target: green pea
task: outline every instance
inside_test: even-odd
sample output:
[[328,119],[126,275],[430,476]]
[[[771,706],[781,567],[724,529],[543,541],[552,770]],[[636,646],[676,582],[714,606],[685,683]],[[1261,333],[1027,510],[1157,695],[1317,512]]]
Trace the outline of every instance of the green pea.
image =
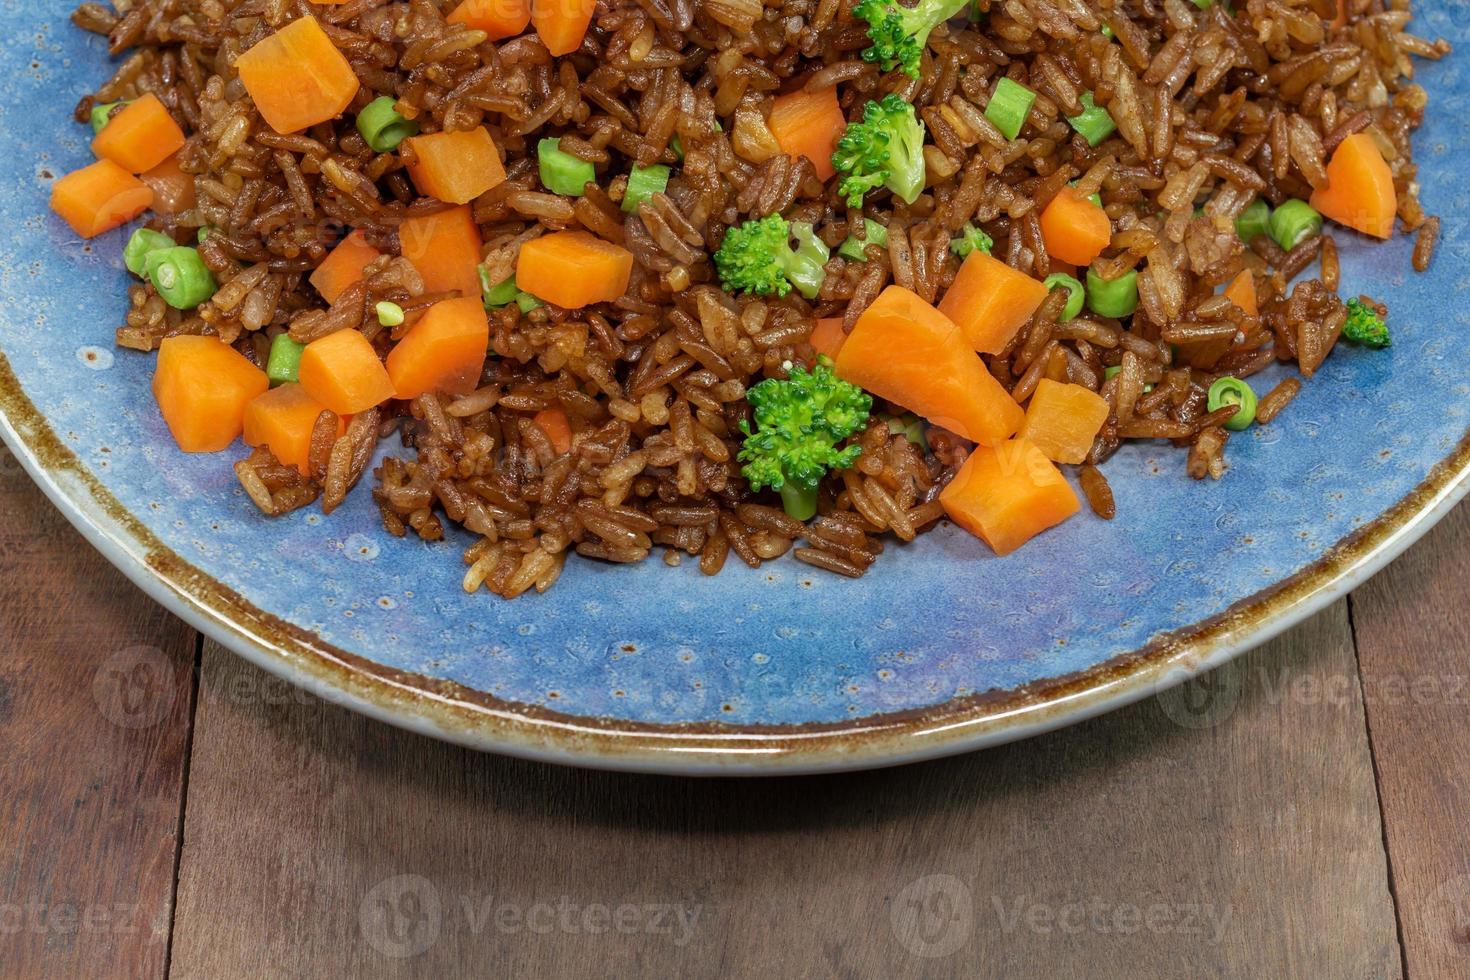
[[1257,407],[1257,397],[1252,389],[1244,380],[1231,376],[1223,376],[1216,380],[1208,390],[1207,403],[1209,411],[1213,412],[1228,405],[1238,406],[1237,412],[1223,426],[1229,430],[1240,431],[1249,427],[1255,419]]
[[375,311],[380,324],[385,327],[396,327],[405,322],[405,312],[398,304],[386,301],[376,303]]
[[1130,315],[1135,311],[1138,302],[1137,279],[1137,270],[1131,270],[1114,280],[1103,280],[1090,267],[1087,273],[1086,295],[1088,308],[1100,316],[1118,318]]
[[272,386],[298,382],[300,363],[305,346],[293,340],[288,334],[283,332],[275,337],[272,341],[267,363],[267,376]]
[[382,96],[369,103],[357,116],[356,125],[359,132],[374,152],[383,153],[395,150],[404,139],[417,135],[420,129],[418,123],[403,116],[395,110],[396,100],[389,96]]

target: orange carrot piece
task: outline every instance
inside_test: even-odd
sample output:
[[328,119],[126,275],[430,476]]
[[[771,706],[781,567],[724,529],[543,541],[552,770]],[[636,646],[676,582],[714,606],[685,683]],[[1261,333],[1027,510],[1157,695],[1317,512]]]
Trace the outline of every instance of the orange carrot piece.
[[793,157],[805,156],[813,163],[818,179],[824,181],[836,174],[831,158],[837,143],[847,124],[834,87],[812,92],[797,91],[775,98],[767,125],[783,152]]
[[152,205],[155,191],[111,160],[101,160],[61,178],[53,186],[50,197],[50,207],[69,224],[78,235],[89,239],[120,226],[136,217]]
[[[325,409],[298,384],[289,383],[267,391],[254,398],[245,408],[243,430],[244,442],[251,447],[267,446],[279,462],[296,467],[303,475],[309,475],[309,459],[312,434],[318,418]],[[337,432],[339,437],[345,432],[346,420],[339,416]]]
[[621,298],[627,291],[633,264],[633,254],[623,247],[605,241],[585,231],[565,231],[545,235],[524,244],[520,250],[516,270],[516,281],[519,288],[548,303],[567,309],[577,309],[599,302],[610,302]]
[[846,338],[846,333],[843,328],[844,319],[840,317],[819,318],[809,338],[809,342],[819,355],[824,355],[835,360]]
[[1391,171],[1374,139],[1364,131],[1346,137],[1334,152],[1326,167],[1328,184],[1313,190],[1308,203],[1324,216],[1363,233],[1385,239],[1392,235],[1396,208],[1396,198]]
[[193,176],[182,171],[176,153],[152,169],[139,175],[139,179],[154,191],[153,211],[161,215],[176,215],[193,208],[197,203],[196,189]]
[[1000,556],[1011,553],[1035,535],[1064,521],[1080,509],[1078,498],[1066,480],[1038,446],[1019,437],[992,447],[978,446],[939,497],[952,521],[986,542]]
[[568,418],[564,410],[558,407],[546,409],[539,412],[531,420],[539,428],[552,444],[558,455],[566,455],[572,449],[572,432]]
[[401,252],[422,276],[428,292],[457,290],[465,297],[480,296],[481,288],[477,268],[481,258],[482,240],[469,205],[462,206],[425,216],[406,219],[400,227]]
[[491,40],[499,40],[520,35],[525,31],[531,20],[531,5],[529,0],[463,0],[446,19],[450,23],[462,23],[468,28],[485,31]]
[[1027,406],[1025,420],[1015,437],[1031,441],[1050,459],[1058,463],[1077,464],[1083,461],[1092,447],[1095,437],[1108,417],[1110,409],[1107,401],[1084,386],[1042,379],[1038,384]]
[[1046,249],[1049,255],[1078,267],[1087,266],[1106,248],[1111,239],[1112,228],[1110,220],[1104,210],[1069,187],[1064,187],[1045,208],[1039,219]]
[[589,27],[596,5],[596,0],[531,0],[531,19],[542,42],[550,54],[555,57],[570,54],[580,47]]
[[1048,295],[1048,290],[1041,282],[976,249],[966,258],[938,308],[959,326],[975,351],[992,354],[1000,353]]
[[425,393],[438,390],[454,395],[467,395],[478,387],[489,345],[489,325],[484,306],[479,298],[460,298],[435,303],[398,343],[387,357],[386,366],[398,399],[409,400]]
[[351,66],[314,17],[307,16],[296,20],[256,44],[237,59],[235,65],[241,81],[265,121],[278,133],[289,134],[335,118],[348,108],[359,89],[359,82]]
[[363,278],[365,268],[383,254],[370,245],[363,231],[355,230],[334,248],[310,276],[309,282],[329,304],[334,303],[346,289]]
[[131,173],[139,174],[152,169],[177,152],[185,143],[185,134],[156,95],[149,92],[114,114],[104,127],[94,138],[91,145],[93,151],[99,158],[111,160]]
[[1236,306],[1250,316],[1259,316],[1257,296],[1252,273],[1247,269],[1240,272],[1226,287],[1221,293]]
[[318,402],[339,415],[351,415],[370,409],[392,398],[395,393],[393,382],[370,342],[358,330],[344,329],[312,342],[303,350],[298,372],[298,380],[305,392]]
[[411,138],[406,141],[411,146],[416,159],[408,168],[415,185],[422,194],[453,204],[466,204],[503,182],[506,174],[493,139],[483,126],[464,132],[444,132]]
[[152,390],[161,413],[180,449],[187,453],[219,452],[229,446],[242,433],[246,406],[270,387],[266,374],[241,354],[213,336],[180,335],[164,339],[159,348],[152,385]]
[[835,366],[838,376],[972,441],[991,445],[1010,437],[1020,427],[1025,414],[995,378],[986,369],[957,325],[910,290],[895,285],[887,287],[860,317],[838,353]]

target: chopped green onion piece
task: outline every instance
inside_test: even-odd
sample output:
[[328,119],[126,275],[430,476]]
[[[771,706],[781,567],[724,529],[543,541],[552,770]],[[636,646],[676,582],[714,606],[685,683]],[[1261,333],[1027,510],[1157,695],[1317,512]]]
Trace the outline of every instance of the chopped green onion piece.
[[1214,412],[1227,405],[1239,406],[1237,413],[1224,423],[1224,427],[1233,431],[1241,431],[1249,427],[1255,419],[1257,407],[1257,397],[1251,387],[1244,380],[1231,376],[1224,376],[1216,380],[1208,390],[1207,405],[1209,411]]
[[1104,23],[1099,32],[1106,38],[1110,40],[1114,38],[1114,33],[1110,26]]
[[135,275],[142,277],[146,271],[146,262],[148,255],[154,252],[176,247],[176,242],[169,236],[159,232],[144,228],[139,228],[132,234],[123,251],[123,257],[126,268]]
[[484,306],[488,309],[493,309],[505,306],[515,301],[517,289],[514,277],[510,277],[497,284],[490,284],[485,267],[482,265],[477,267],[482,289],[482,299]]
[[286,383],[294,383],[298,381],[299,366],[305,346],[291,339],[289,335],[283,332],[273,339],[270,349],[266,372],[269,380],[273,386]]
[[211,226],[206,226],[199,227],[197,234],[197,240],[199,244],[203,244],[209,236],[210,232],[214,230]]
[[889,435],[903,435],[913,444],[928,452],[928,446],[922,419],[912,413],[905,413],[900,416],[878,416],[885,419]]
[[93,106],[90,116],[90,122],[94,135],[100,133],[110,120],[114,109],[131,104],[131,100],[127,100]]
[[866,246],[872,244],[885,248],[889,240],[886,227],[870,218],[863,218],[864,236],[862,240],[853,235],[849,235],[838,249],[838,255],[849,260],[860,262],[867,261]]
[[629,213],[635,212],[641,202],[655,194],[664,192],[667,188],[671,170],[668,165],[653,165],[645,167],[635,164],[629,174],[621,206],[622,211]]
[[1130,315],[1135,311],[1138,302],[1137,279],[1137,270],[1131,270],[1115,280],[1103,280],[1089,267],[1086,284],[1087,307],[1100,316],[1118,318]]
[[1255,198],[1240,214],[1236,220],[1236,228],[1239,239],[1247,243],[1259,236],[1268,234],[1271,211],[1269,204],[1263,198]]
[[1305,239],[1320,232],[1323,226],[1323,217],[1306,202],[1298,199],[1289,199],[1276,208],[1270,217],[1268,225],[1271,236],[1283,250],[1289,251]]
[[966,223],[962,229],[960,237],[951,240],[950,247],[952,252],[957,256],[963,259],[977,249],[987,255],[991,254],[993,239],[982,230],[970,223]]
[[1214,0],[1192,0],[1195,6],[1202,10],[1208,10],[1213,4]]
[[1043,284],[1049,291],[1058,288],[1064,288],[1068,291],[1069,296],[1059,318],[1059,322],[1067,322],[1079,315],[1083,307],[1085,299],[1085,291],[1083,285],[1073,276],[1063,273],[1055,273],[1048,276],[1043,280]]
[[535,309],[545,305],[540,299],[524,291],[517,290],[515,298],[515,301],[519,309],[523,314],[528,313]]
[[997,84],[995,92],[983,113],[1001,132],[1008,139],[1015,139],[1024,123],[1035,100],[1036,93],[1007,77],[1001,77]]
[[420,128],[417,122],[408,119],[397,112],[395,98],[383,95],[369,103],[357,116],[356,125],[359,132],[374,152],[383,153],[395,150],[403,140],[417,134]]
[[379,323],[385,327],[396,327],[405,322],[405,312],[398,304],[386,301],[376,303],[375,310]]
[[176,246],[149,253],[146,260],[146,275],[162,298],[172,307],[183,310],[193,309],[212,297],[218,288],[216,281],[195,248]]
[[1084,137],[1090,146],[1094,147],[1116,131],[1116,124],[1107,109],[1096,105],[1092,93],[1084,92],[1079,100],[1083,107],[1083,111],[1078,116],[1068,117],[1068,122],[1078,133]]
[[[1094,192],[1093,194],[1089,195],[1087,199],[1101,209],[1103,204],[1100,192]],[[1068,186],[1074,188],[1075,188],[1078,182],[1074,180],[1075,181],[1069,181]]]
[[545,187],[554,193],[566,196],[582,196],[587,183],[595,181],[596,176],[593,164],[565,152],[559,148],[559,138],[547,138],[540,141],[537,148],[540,180]]

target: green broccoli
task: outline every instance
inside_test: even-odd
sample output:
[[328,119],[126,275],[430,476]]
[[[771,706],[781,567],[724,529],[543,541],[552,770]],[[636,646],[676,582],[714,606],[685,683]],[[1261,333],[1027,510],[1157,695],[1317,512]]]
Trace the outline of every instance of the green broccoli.
[[906,203],[913,203],[924,188],[926,170],[923,149],[926,128],[917,118],[913,107],[896,94],[889,94],[879,101],[871,101],[865,104],[862,121],[849,124],[838,142],[832,157],[833,166],[843,177],[838,188],[850,208],[860,208],[865,193],[884,185]]
[[961,236],[952,240],[950,246],[953,253],[962,259],[977,249],[987,255],[991,254],[993,239],[982,230],[967,222],[961,230]]
[[792,366],[787,380],[768,379],[750,388],[745,397],[754,412],[755,430],[743,419],[740,428],[746,437],[738,458],[743,464],[742,473],[754,491],[768,487],[780,493],[786,513],[799,520],[809,520],[815,513],[818,483],[829,470],[850,467],[861,452],[859,445],[836,448],[846,438],[864,428],[872,407],[872,397],[861,389],[834,376],[830,359],[821,356],[811,372],[799,365]]
[[1348,317],[1342,331],[1342,336],[1349,341],[1375,349],[1380,349],[1390,346],[1391,342],[1389,331],[1384,321],[1373,306],[1357,298],[1347,300]]
[[879,64],[885,72],[900,67],[912,78],[919,78],[921,56],[929,35],[936,26],[965,11],[971,0],[920,0],[915,7],[906,7],[893,0],[860,0],[853,12],[855,16],[869,22],[868,35],[873,44],[861,53],[864,60]]
[[[825,276],[825,265],[830,256],[830,249],[815,233],[811,223],[789,222],[777,213],[752,220],[728,231],[720,249],[713,255],[724,289],[730,292],[743,292],[784,297],[793,285],[807,300],[816,298]],[[795,249],[790,246],[793,237],[799,243]]]

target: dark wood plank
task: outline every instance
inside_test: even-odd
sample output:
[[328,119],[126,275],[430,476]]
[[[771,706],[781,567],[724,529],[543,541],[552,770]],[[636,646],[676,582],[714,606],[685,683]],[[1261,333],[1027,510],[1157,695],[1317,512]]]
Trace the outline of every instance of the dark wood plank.
[[1353,596],[1353,614],[1371,741],[1379,774],[1384,823],[1409,976],[1421,979],[1470,975],[1470,842],[1466,835],[1470,809],[1470,641],[1470,510],[1461,505],[1422,541]]
[[0,747],[0,974],[7,978],[161,977],[165,974],[181,805],[187,758],[195,657],[195,634],[132,586],[77,534],[31,483],[11,454],[0,445]]
[[[1083,726],[987,753],[882,772],[790,780],[700,781],[580,772],[476,755],[402,733],[295,694],[218,648],[205,646],[172,972],[176,977],[532,975],[751,976],[1247,976],[1394,977],[1400,961],[1345,604],[1341,603],[1186,697],[1169,694]],[[1339,697],[1312,697],[1299,692],[1343,676]]]

